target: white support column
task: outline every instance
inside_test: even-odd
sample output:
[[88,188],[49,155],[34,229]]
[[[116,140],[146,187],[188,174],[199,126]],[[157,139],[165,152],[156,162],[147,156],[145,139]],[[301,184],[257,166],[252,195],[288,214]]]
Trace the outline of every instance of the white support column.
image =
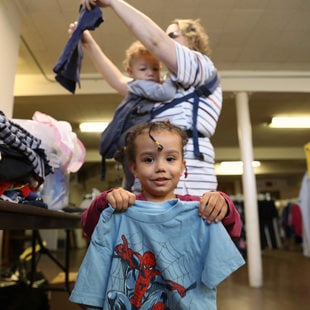
[[252,166],[253,156],[252,133],[248,104],[248,94],[245,92],[238,92],[236,95],[236,104],[239,142],[241,153],[241,158],[243,162],[243,173],[242,177],[243,183],[243,191],[245,211],[245,219],[247,242],[247,252],[248,268],[249,282],[251,287],[261,287],[263,282],[262,271],[262,266],[261,251],[259,229],[258,206],[257,201],[256,181],[254,171]]
[[0,79],[0,103],[1,105],[0,109],[5,113],[7,117],[11,118],[13,113],[14,93],[14,84],[19,50],[20,32],[20,20],[17,9],[11,0],[7,1],[0,1],[0,36],[1,40],[0,59],[0,66],[1,70]]

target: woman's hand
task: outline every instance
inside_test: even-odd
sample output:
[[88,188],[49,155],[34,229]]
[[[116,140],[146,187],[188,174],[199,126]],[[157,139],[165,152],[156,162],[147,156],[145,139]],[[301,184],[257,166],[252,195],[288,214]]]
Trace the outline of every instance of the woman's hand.
[[112,207],[113,208],[117,211],[124,211],[128,209],[131,205],[135,203],[136,197],[133,193],[126,190],[122,188],[117,188],[110,191],[107,195],[107,200]]
[[110,4],[112,0],[82,0],[82,2],[81,3],[83,7],[89,10],[91,9],[91,5],[96,6],[102,7],[106,7],[110,6]]

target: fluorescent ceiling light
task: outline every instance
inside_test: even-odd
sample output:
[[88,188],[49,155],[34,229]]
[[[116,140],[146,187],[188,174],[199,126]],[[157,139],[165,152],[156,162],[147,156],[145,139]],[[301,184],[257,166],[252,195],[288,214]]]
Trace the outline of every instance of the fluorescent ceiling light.
[[[219,164],[216,164],[215,166],[216,174],[219,175],[239,175],[243,174],[243,162],[241,161],[224,161]],[[258,161],[253,161],[252,164],[253,167],[256,168],[260,166],[262,164]]]
[[84,123],[80,123],[79,127],[81,132],[91,132],[95,133],[97,132],[101,132],[107,127],[109,123],[107,122],[82,122]]
[[[238,168],[243,167],[243,162],[241,161],[224,161],[220,163],[220,166],[223,168],[232,168],[230,167]],[[253,167],[258,167],[262,164],[258,161],[253,161],[252,164]]]
[[271,122],[269,125],[270,127],[275,128],[310,128],[310,117],[273,117]]

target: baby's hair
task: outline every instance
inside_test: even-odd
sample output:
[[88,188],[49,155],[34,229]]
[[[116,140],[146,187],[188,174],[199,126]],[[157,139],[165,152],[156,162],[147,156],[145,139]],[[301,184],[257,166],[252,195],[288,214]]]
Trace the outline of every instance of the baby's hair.
[[123,62],[124,68],[126,71],[130,68],[132,67],[132,62],[135,58],[147,55],[149,55],[153,56],[151,52],[139,41],[136,41],[132,43],[126,51],[125,54],[125,58]]
[[172,24],[176,24],[179,28],[181,33],[186,39],[191,49],[198,51],[208,56],[211,54],[211,50],[209,44],[209,38],[202,25],[199,19],[176,19],[172,21]]
[[135,162],[136,151],[135,142],[136,138],[140,135],[147,133],[152,141],[157,145],[159,153],[163,148],[160,142],[156,141],[152,135],[153,132],[168,131],[176,134],[180,136],[182,145],[182,157],[183,155],[183,147],[188,143],[188,138],[186,132],[180,128],[166,121],[157,121],[155,122],[144,123],[136,126],[127,134],[125,142],[125,152],[128,162],[131,163]]

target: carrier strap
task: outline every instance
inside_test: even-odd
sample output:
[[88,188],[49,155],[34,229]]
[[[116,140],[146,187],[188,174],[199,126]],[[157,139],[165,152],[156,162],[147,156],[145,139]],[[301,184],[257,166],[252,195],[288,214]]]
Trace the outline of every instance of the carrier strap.
[[187,101],[193,97],[193,113],[192,117],[193,121],[192,130],[191,129],[194,147],[194,154],[197,159],[203,160],[203,155],[199,149],[199,142],[198,138],[201,136],[198,132],[197,127],[197,122],[199,103],[199,97],[208,97],[218,86],[220,81],[217,73],[215,72],[211,79],[207,81],[202,85],[196,87],[194,91],[190,93],[179,98],[177,98],[169,102],[158,108],[153,109],[151,113],[151,117],[152,119],[159,114],[173,107],[182,102]]

